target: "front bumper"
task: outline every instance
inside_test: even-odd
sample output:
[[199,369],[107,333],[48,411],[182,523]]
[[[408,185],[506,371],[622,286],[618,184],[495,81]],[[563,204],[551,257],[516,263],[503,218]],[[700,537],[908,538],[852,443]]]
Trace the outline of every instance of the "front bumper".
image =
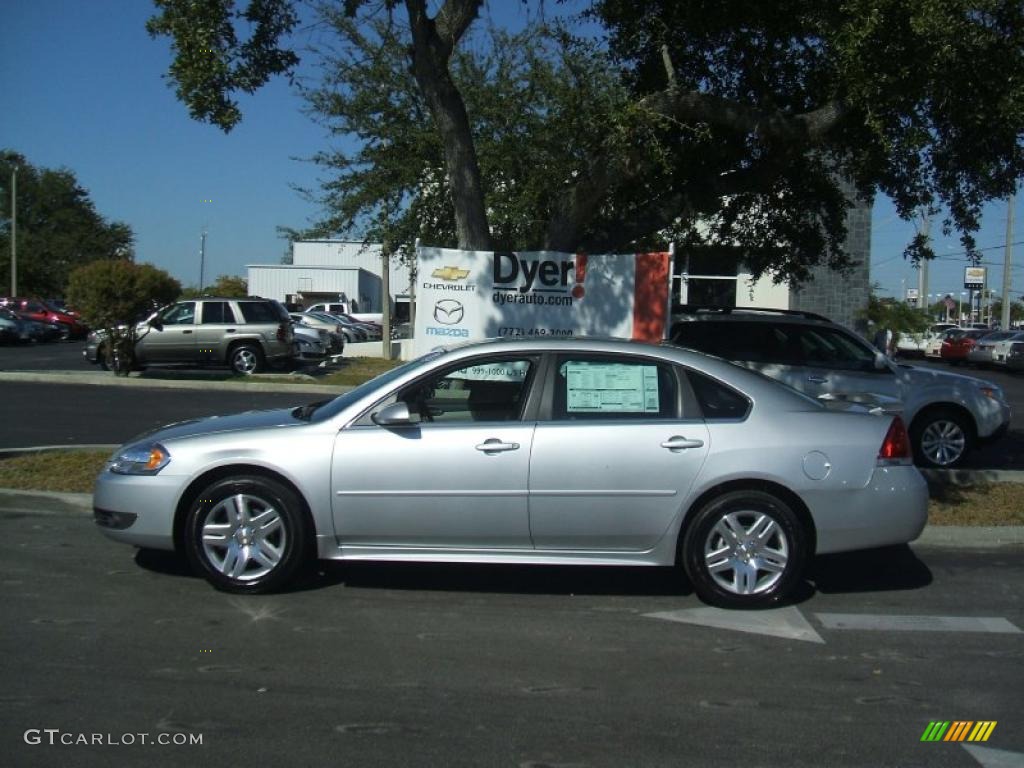
[[104,470],[97,478],[93,496],[94,520],[104,535],[113,540],[139,547],[169,550],[174,550],[173,529],[177,501],[189,479],[174,475],[139,476],[120,475]]

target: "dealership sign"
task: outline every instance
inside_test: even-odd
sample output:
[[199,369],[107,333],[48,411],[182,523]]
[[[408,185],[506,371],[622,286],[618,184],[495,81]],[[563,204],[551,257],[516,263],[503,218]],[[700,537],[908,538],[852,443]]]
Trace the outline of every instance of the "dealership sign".
[[417,305],[415,335],[417,354],[450,342],[500,337],[536,337],[609,336],[654,341],[664,338],[669,299],[670,253],[654,253],[617,255],[570,254],[558,252],[486,252],[420,247],[417,252]]
[[983,289],[986,281],[986,267],[965,267],[964,287],[967,289]]

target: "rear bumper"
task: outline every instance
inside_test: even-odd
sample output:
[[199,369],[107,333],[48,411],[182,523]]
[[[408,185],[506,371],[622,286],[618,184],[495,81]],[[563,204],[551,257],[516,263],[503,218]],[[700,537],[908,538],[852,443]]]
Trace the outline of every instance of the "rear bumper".
[[835,490],[805,492],[804,497],[810,507],[817,531],[816,553],[821,554],[871,548],[911,542],[919,536],[927,522],[928,502],[927,484],[918,470],[912,466],[877,467],[867,486],[836,494]]

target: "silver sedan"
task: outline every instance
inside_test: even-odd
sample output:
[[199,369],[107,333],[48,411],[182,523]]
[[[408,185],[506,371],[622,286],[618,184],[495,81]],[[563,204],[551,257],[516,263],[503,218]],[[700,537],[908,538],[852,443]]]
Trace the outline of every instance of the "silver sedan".
[[94,518],[108,537],[131,545],[180,551],[215,587],[234,592],[262,592],[282,587],[316,559],[648,566],[682,566],[701,599],[722,606],[749,607],[772,604],[793,591],[810,556],[913,541],[926,522],[927,486],[913,465],[906,431],[900,419],[866,412],[859,405],[823,404],[754,372],[689,350],[626,341],[582,340],[494,341],[434,351],[335,398],[318,404],[179,423],[140,437],[116,451],[96,481]]

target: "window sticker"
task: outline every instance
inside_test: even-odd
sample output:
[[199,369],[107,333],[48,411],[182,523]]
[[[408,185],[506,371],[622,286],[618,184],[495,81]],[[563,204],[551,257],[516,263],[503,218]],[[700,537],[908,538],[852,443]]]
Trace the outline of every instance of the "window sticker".
[[515,382],[524,382],[530,366],[530,361],[524,360],[506,360],[478,365],[463,369],[449,375],[468,380],[481,380]]
[[660,403],[657,366],[647,365],[605,364],[581,362],[566,362],[563,368],[566,384],[566,413],[659,413]]

